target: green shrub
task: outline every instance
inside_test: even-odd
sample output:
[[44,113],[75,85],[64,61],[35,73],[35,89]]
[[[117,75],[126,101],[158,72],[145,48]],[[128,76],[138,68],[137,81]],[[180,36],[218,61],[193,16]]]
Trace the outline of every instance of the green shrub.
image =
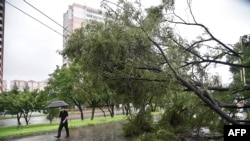
[[146,132],[151,132],[153,129],[153,118],[151,114],[150,110],[146,110],[148,111],[140,111],[138,114],[134,115],[130,115],[127,120],[129,121],[123,125],[123,131],[125,136],[136,136],[142,134]]
[[52,109],[48,109],[47,112],[48,113],[47,118],[50,122],[51,125],[52,121],[54,118],[59,116],[59,109],[58,108],[54,108]]

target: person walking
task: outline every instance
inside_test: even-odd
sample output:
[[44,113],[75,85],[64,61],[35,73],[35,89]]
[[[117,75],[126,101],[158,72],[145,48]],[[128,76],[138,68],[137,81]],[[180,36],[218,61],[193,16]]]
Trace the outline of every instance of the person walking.
[[59,138],[61,137],[61,131],[63,127],[65,128],[66,132],[66,138],[69,138],[69,134],[68,121],[68,113],[65,108],[66,107],[61,107],[61,110],[59,116],[60,120],[59,129],[58,127],[58,132],[57,136],[54,137]]

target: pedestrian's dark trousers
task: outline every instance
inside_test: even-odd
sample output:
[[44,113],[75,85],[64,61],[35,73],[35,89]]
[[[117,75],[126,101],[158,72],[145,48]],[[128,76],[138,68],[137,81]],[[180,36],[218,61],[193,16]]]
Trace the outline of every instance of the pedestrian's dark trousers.
[[66,131],[66,135],[69,136],[69,134],[68,123],[66,122],[64,123],[60,123],[58,130],[58,137],[62,136],[61,135],[61,131],[63,127],[64,127]]

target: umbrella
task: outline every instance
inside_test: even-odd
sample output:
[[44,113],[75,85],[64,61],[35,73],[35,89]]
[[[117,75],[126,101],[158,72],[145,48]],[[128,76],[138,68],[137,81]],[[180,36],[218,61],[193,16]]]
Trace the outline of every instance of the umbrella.
[[50,103],[47,107],[48,108],[52,108],[61,107],[68,106],[68,104],[66,102],[62,101],[54,101]]

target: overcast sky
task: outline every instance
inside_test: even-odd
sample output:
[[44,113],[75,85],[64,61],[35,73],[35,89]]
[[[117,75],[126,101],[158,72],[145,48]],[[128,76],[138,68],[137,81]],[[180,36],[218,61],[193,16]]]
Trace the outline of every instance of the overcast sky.
[[[63,29],[59,26],[35,10],[27,4],[22,0],[5,0],[14,5],[55,30],[57,31],[55,32],[33,19],[6,3],[5,20],[5,33],[4,68],[4,80],[10,81],[15,79],[20,80],[29,80],[42,81],[48,78],[48,74],[52,74],[58,64],[60,67],[62,64],[62,58],[57,52],[57,50],[62,50],[63,39],[61,35],[56,32],[62,33]],[[47,15],[62,25],[63,21],[63,13],[67,11],[69,5],[74,3],[85,4],[91,6],[99,8],[99,4],[100,0],[94,0],[96,2],[94,5],[93,0],[88,2],[83,0],[25,0]]]
[[[3,76],[8,82],[12,80],[29,80],[42,81],[48,78],[49,74],[53,73],[57,65],[61,66],[62,62],[62,57],[57,52],[57,50],[62,50],[62,43],[63,41],[62,36],[24,14],[6,3],[5,20],[5,37],[4,60],[4,72]],[[249,0],[193,0],[193,11],[197,21],[202,23],[208,26],[211,32],[224,42],[232,44],[236,43],[239,39],[239,37],[245,34],[250,34],[250,7]],[[75,2],[81,4],[96,8],[100,7],[100,0],[25,0],[62,25],[63,21],[63,13],[67,11],[69,5]],[[49,26],[58,32],[62,34],[62,28],[38,12],[21,0],[5,0],[7,1]],[[176,7],[185,17],[186,4],[185,0],[177,0]],[[155,3],[155,0],[147,0],[147,4]]]
[[[211,33],[217,38],[223,42],[227,44],[234,44],[239,41],[240,36],[247,34],[250,34],[250,0],[191,0],[193,1],[192,5],[193,13],[198,23],[201,23],[208,27]],[[226,85],[232,81],[232,76],[229,71],[229,67],[224,65],[217,65],[215,69],[208,70],[214,74],[219,74],[222,78],[222,83]],[[186,7],[185,2],[181,0],[177,0],[176,7],[179,15],[186,18],[186,19],[191,21],[192,18],[186,14],[188,11]],[[199,35],[198,31],[191,28],[185,29],[182,28],[178,31],[183,34],[185,38],[190,38],[190,36],[195,35],[193,38]]]

